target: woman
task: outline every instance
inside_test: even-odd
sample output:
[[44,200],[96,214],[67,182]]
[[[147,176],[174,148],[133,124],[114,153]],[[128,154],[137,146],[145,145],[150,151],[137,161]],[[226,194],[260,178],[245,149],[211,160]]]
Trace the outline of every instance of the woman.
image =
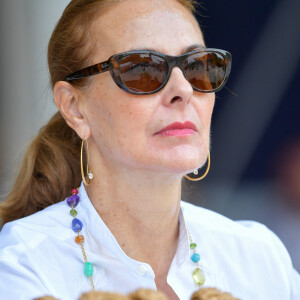
[[[25,159],[17,182],[9,198],[1,207],[1,216],[5,224],[0,236],[1,245],[0,256],[1,277],[0,290],[5,299],[29,299],[48,294],[64,299],[76,299],[83,291],[100,290],[128,293],[141,287],[162,290],[171,299],[187,299],[200,286],[214,286],[242,299],[300,299],[300,277],[293,268],[289,255],[277,237],[263,226],[253,222],[237,223],[213,212],[181,202],[181,183],[183,176],[203,166],[209,157],[210,125],[216,91],[223,87],[230,71],[230,54],[224,50],[206,49],[201,31],[193,15],[193,0],[72,0],[55,28],[49,44],[48,59],[55,101],[60,113],[55,115],[33,143]],[[82,144],[85,148],[86,156],[79,152]],[[7,222],[26,215],[31,216],[12,222]],[[29,215],[47,206],[45,210]],[[65,202],[61,200],[73,193]],[[80,186],[80,172],[83,180]]]

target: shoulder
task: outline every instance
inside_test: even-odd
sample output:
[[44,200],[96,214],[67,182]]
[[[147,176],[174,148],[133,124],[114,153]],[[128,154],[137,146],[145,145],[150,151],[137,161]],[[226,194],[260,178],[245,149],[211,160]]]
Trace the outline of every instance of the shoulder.
[[260,239],[261,235],[257,235],[257,233],[260,233],[265,236],[261,240],[265,240],[266,236],[269,236],[269,238],[274,238],[275,235],[264,225],[258,222],[250,220],[243,220],[235,221],[225,216],[211,210],[204,208],[182,201],[182,207],[184,211],[185,219],[192,225],[200,225],[210,230],[215,231],[221,232],[224,234],[229,234],[246,236],[255,238]]
[[186,202],[182,202],[182,206],[186,222],[191,226],[191,230],[197,234],[199,230],[203,232],[210,233],[220,241],[226,241],[227,246],[231,247],[235,246],[240,248],[244,247],[250,250],[254,253],[257,251],[265,252],[290,265],[292,264],[290,257],[285,247],[279,238],[268,228],[265,225],[255,221],[249,220],[243,220],[235,221],[224,216],[216,212],[200,207],[191,204]]
[[[213,256],[211,263],[221,264],[223,270],[227,260],[230,261],[230,270],[240,276],[241,267],[246,270],[248,275],[259,278],[268,278],[268,282],[263,281],[266,286],[261,288],[265,288],[268,284],[271,290],[274,284],[280,283],[282,292],[284,290],[290,295],[289,299],[300,299],[300,276],[293,266],[289,253],[279,238],[269,229],[263,224],[253,221],[235,221],[213,211],[184,202],[181,203],[185,222],[192,235],[201,243],[203,250],[209,256],[212,252]],[[257,286],[262,283],[257,282]]]
[[19,257],[28,250],[32,250],[36,248],[41,244],[50,239],[63,241],[69,238],[72,234],[72,230],[63,230],[66,228],[70,229],[70,218],[68,218],[69,213],[69,209],[64,200],[61,202],[50,206],[45,209],[27,217],[10,222],[4,225],[0,233],[0,261],[4,261],[17,259]]
[[[72,217],[70,214],[70,207],[63,201],[27,217],[5,224],[0,233],[0,270],[1,275],[0,286],[0,291],[4,293],[4,298],[8,299],[11,294],[13,299],[20,299],[20,290],[22,290],[22,299],[33,299],[48,294],[56,295],[60,293],[68,295],[65,289],[67,288],[59,283],[64,282],[66,274],[66,270],[71,270],[69,275],[78,268],[77,262],[81,262],[82,255],[78,248],[74,242],[74,233],[71,227]],[[64,271],[60,271],[63,265]]]

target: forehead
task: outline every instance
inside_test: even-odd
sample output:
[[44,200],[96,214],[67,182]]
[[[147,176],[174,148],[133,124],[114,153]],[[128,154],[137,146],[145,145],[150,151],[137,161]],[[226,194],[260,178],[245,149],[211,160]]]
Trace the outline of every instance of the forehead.
[[171,55],[177,55],[181,54],[183,50],[194,44],[204,44],[202,33],[197,22],[189,11],[183,6],[175,0],[125,0],[109,8],[106,12],[101,14],[95,21],[92,28],[92,35],[96,42],[95,63],[100,60],[104,60],[113,54],[136,49],[150,48],[163,53]]

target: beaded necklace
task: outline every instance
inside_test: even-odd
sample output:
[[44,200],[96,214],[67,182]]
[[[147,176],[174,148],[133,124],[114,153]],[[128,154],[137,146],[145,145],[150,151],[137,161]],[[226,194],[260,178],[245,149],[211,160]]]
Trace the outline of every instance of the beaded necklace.
[[[78,188],[75,189],[72,189],[72,195],[67,198],[67,203],[70,208],[71,206],[70,214],[73,218],[71,227],[72,226],[73,231],[78,235],[75,238],[75,242],[80,245],[83,256],[84,262],[84,274],[89,278],[91,286],[93,291],[95,291],[95,288],[93,280],[93,274],[94,272],[92,263],[87,260],[87,256],[84,247],[84,236],[80,233],[83,227],[83,223],[76,217],[78,213],[75,209],[79,202],[80,201],[78,193]],[[205,280],[205,275],[199,266],[200,256],[196,251],[197,244],[193,242],[190,234],[188,230],[187,231],[189,240],[190,248],[194,253],[190,256],[191,261],[192,261],[196,264],[197,268],[193,271],[192,276],[194,283],[200,287],[204,284]]]

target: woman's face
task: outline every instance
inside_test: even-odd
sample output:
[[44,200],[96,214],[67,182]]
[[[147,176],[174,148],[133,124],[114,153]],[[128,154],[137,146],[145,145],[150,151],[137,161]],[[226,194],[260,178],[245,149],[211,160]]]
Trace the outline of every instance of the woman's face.
[[[91,164],[101,162],[120,168],[132,168],[172,173],[181,175],[201,166],[206,160],[209,149],[210,128],[211,118],[215,97],[213,93],[208,94],[195,92],[178,67],[175,67],[167,84],[161,91],[151,95],[134,95],[126,93],[117,86],[108,72],[94,76],[89,89],[81,91],[80,102],[91,131],[89,141],[90,147]],[[203,36],[196,22],[190,13],[180,4],[173,0],[126,0],[110,8],[96,20],[91,31],[91,36],[95,39],[96,45],[95,55],[91,63],[98,63],[106,60],[112,55],[122,52],[139,49],[152,49],[158,52],[170,55],[180,55],[193,45],[198,44],[204,46]],[[189,121],[196,125],[196,130],[177,131],[158,134],[165,127],[175,122],[183,123]]]

